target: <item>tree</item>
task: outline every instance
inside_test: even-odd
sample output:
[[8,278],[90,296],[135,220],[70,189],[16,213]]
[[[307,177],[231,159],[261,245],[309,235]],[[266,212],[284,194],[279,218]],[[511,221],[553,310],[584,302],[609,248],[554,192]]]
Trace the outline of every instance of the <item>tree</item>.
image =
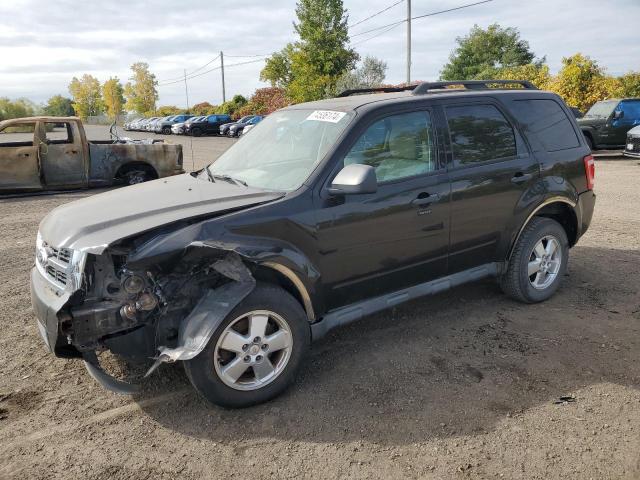
[[[455,39],[458,45],[449,57],[449,62],[443,68],[440,74],[441,80],[464,80],[486,78],[493,78],[499,70],[534,63],[535,54],[531,52],[527,41],[520,39],[519,31],[514,28],[503,28],[497,24],[492,24],[485,31],[476,24],[467,36]],[[536,62],[539,66],[544,62],[544,58]]]
[[366,56],[359,67],[349,72],[345,73],[337,80],[334,94],[338,94],[343,91],[352,89],[365,88],[372,88],[381,86],[384,82],[386,76],[387,64],[383,61],[371,56]]
[[103,101],[107,111],[108,116],[113,120],[119,115],[123,113],[123,108],[125,100],[123,95],[124,91],[123,87],[117,76],[116,78],[111,78],[105,82],[102,88]]
[[570,57],[562,58],[562,67],[558,74],[551,84],[550,89],[562,96],[566,103],[586,112],[595,102],[614,96],[619,85],[613,77],[607,77],[603,68],[599,66],[595,60],[578,53]]
[[205,101],[206,102],[197,103],[191,107],[191,113],[198,116],[215,114],[219,107],[211,104]]
[[154,74],[150,73],[148,64],[143,62],[136,62],[131,67],[133,74],[129,81],[126,85],[124,91],[124,95],[127,99],[125,106],[128,110],[133,110],[142,115],[147,115],[153,113],[156,107],[156,103],[158,99],[157,86],[158,83]]
[[93,116],[101,114],[104,109],[101,92],[100,83],[98,79],[89,74],[85,74],[79,79],[74,76],[69,86],[69,91],[73,98],[73,107],[76,114],[85,120],[89,116]]
[[5,97],[0,97],[0,121],[9,119],[33,116],[35,113],[35,108],[32,102],[31,102],[26,99],[20,99],[13,101]]
[[309,101],[319,99],[334,91],[337,82],[342,74],[354,68],[359,55],[348,46],[349,37],[347,23],[348,19],[342,0],[299,0],[296,7],[298,23],[294,23],[294,28],[299,37],[299,41],[287,45],[284,49],[270,57],[261,73],[261,79],[270,82],[272,86],[279,86],[285,88],[289,97],[295,102]]
[[496,74],[492,77],[496,79],[513,80],[527,80],[540,89],[546,90],[551,88],[553,78],[550,73],[548,65],[530,64],[526,65],[504,68],[496,72]]
[[618,78],[619,86],[619,91],[617,92],[617,96],[624,97],[633,97],[637,98],[640,97],[640,72],[630,72]]
[[185,112],[183,110],[175,106],[159,106],[156,111],[156,115],[162,117],[181,114]]
[[47,104],[44,108],[44,114],[51,116],[73,116],[75,113],[73,107],[72,100],[68,98],[61,95],[55,95],[48,100]]
[[248,103],[247,99],[241,95],[235,95],[232,99],[220,105],[219,109],[219,113],[228,114],[232,116],[236,116],[236,112]]
[[255,114],[260,115],[267,115],[278,109],[286,107],[289,103],[284,89],[277,87],[265,87],[256,90],[249,100],[247,104],[242,107],[235,112],[237,116],[241,117],[245,115]]

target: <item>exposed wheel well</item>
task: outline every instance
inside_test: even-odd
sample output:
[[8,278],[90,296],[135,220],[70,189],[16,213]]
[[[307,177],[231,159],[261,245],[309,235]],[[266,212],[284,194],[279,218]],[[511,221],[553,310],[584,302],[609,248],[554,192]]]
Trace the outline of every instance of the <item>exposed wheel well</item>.
[[561,225],[565,231],[570,246],[575,245],[577,238],[577,228],[578,224],[576,215],[573,209],[569,204],[562,202],[555,202],[545,206],[534,214],[537,217],[545,217],[553,219]]
[[145,162],[137,161],[132,161],[134,162],[129,162],[122,165],[120,167],[116,173],[115,178],[122,179],[129,172],[137,170],[143,170],[149,173],[150,176],[155,179],[159,178],[157,172],[154,167],[149,164]]
[[300,290],[289,277],[276,269],[265,266],[259,266],[253,273],[256,280],[274,284],[279,286],[292,295],[305,311],[310,321],[314,321],[313,313],[310,309],[310,304],[306,303]]
[[595,147],[595,145],[592,133],[586,130],[582,130],[583,135],[590,141],[594,149]]

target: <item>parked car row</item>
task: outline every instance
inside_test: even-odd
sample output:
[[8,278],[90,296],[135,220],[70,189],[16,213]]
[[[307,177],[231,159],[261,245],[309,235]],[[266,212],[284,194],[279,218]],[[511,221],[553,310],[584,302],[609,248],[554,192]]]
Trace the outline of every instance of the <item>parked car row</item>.
[[248,131],[254,126],[261,121],[264,117],[260,115],[250,115],[243,117],[237,121],[233,121],[230,115],[226,114],[215,114],[200,116],[182,114],[178,115],[162,117],[140,118],[124,124],[124,129],[128,131],[146,131],[158,134],[171,135],[169,134],[198,136],[207,135],[223,135],[233,137],[237,137]]

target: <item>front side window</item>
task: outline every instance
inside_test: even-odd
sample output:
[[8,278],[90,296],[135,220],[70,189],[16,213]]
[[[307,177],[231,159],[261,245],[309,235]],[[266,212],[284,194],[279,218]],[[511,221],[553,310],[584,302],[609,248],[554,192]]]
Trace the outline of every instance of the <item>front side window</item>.
[[0,146],[33,146],[35,127],[35,123],[21,123],[5,127],[0,130]]
[[352,119],[353,114],[348,112],[328,112],[333,115],[328,119],[321,114],[327,112],[304,109],[293,109],[274,112],[258,124],[249,136],[243,137],[207,168],[212,175],[227,175],[256,188],[291,191],[300,187],[321,161]]
[[47,143],[52,144],[62,144],[73,143],[72,135],[71,131],[71,127],[69,123],[65,123],[45,122],[45,131]]
[[513,157],[517,155],[516,141],[514,131],[511,125],[499,110],[494,105],[466,105],[445,107],[455,162],[458,165],[470,165],[483,162]]
[[430,114],[426,111],[420,111],[389,116],[377,121],[370,126],[356,142],[344,159],[344,165],[355,164],[365,164],[375,167],[378,183],[416,176],[428,173],[437,169],[435,138]]
[[624,121],[632,123],[635,121],[640,121],[640,101],[631,100],[627,100],[620,103],[618,110],[624,111]]

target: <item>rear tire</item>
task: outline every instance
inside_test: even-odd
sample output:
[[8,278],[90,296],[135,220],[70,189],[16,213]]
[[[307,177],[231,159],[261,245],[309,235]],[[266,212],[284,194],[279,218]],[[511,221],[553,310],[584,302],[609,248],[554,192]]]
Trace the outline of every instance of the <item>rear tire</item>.
[[544,217],[534,217],[525,228],[518,239],[511,256],[506,273],[499,279],[501,287],[506,294],[522,303],[537,303],[548,299],[556,292],[567,270],[569,255],[569,246],[567,236],[563,227],[557,221]]
[[227,408],[242,408],[266,402],[281,393],[294,382],[295,376],[310,345],[310,329],[307,317],[301,306],[288,292],[274,285],[259,283],[251,293],[231,311],[214,333],[204,350],[194,358],[184,362],[185,371],[194,388],[209,402]]
[[164,127],[162,130],[162,134],[167,135],[171,135],[172,132],[170,127]]

